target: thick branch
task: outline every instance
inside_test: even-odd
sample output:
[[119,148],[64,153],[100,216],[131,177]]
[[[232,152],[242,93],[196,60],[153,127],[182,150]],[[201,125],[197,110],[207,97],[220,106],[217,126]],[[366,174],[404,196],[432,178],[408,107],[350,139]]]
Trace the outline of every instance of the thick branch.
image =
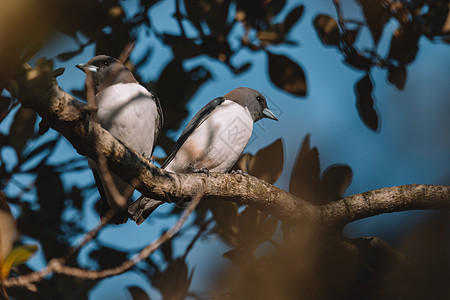
[[55,80],[47,80],[45,86],[43,78],[51,78],[51,70],[42,67],[39,74],[36,70],[26,70],[18,79],[20,90],[25,92],[18,95],[23,104],[34,109],[56,130],[63,134],[81,154],[96,159],[99,152],[107,159],[109,169],[128,182],[138,181],[136,188],[146,196],[165,201],[169,195],[172,201],[189,200],[204,186],[205,199],[213,199],[231,201],[249,205],[268,212],[282,220],[293,222],[305,219],[311,219],[327,225],[344,225],[352,221],[382,213],[415,209],[450,209],[449,187],[418,185],[387,188],[348,197],[324,206],[315,206],[289,193],[250,175],[223,174],[213,173],[209,176],[202,174],[178,174],[167,172],[157,167],[116,139],[98,124],[90,121],[83,104],[59,88]]
[[349,196],[338,201],[319,207],[321,211],[320,219],[331,225],[344,225],[357,220],[385,213],[422,209],[431,209],[450,210],[450,186],[422,185],[412,184],[387,188],[383,188],[355,195]]

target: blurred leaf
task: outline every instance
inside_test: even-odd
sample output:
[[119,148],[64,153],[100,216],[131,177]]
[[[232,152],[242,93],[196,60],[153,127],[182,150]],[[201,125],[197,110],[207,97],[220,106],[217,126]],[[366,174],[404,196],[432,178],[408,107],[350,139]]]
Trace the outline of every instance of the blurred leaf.
[[340,199],[350,184],[352,180],[352,170],[349,166],[345,165],[332,165],[325,170],[322,177],[322,186],[323,200],[322,204],[325,204]]
[[310,136],[308,133],[304,139],[298,156],[293,168],[290,180],[289,192],[303,199],[312,203],[316,203],[318,200],[318,192],[320,185],[320,169],[319,154],[316,147],[310,148]]
[[355,42],[360,31],[360,27],[355,28],[357,29],[350,30],[346,30],[344,34],[344,38],[347,43],[349,44],[353,44]]
[[[211,78],[211,73],[205,68],[200,66],[192,69],[189,72],[185,71],[182,65],[179,61],[174,60],[169,63],[166,66],[159,77],[155,92],[160,99],[164,99],[161,103],[164,114],[164,126],[168,129],[177,129],[183,120],[187,115],[185,105],[190,99],[205,82]],[[176,88],[174,88],[174,82],[176,82]]]
[[82,190],[76,186],[73,186],[71,191],[70,193],[70,197],[75,208],[76,208],[81,211],[83,202],[84,199],[82,195]]
[[133,300],[150,300],[150,298],[144,290],[137,286],[127,286],[127,288],[131,295]]
[[343,194],[351,182],[352,178],[352,172],[351,168],[345,165],[332,165],[325,170],[321,176],[320,171],[319,153],[316,147],[310,148],[310,136],[308,133],[304,139],[292,172],[289,188],[289,192],[308,202],[319,205],[326,204],[332,201],[339,199]]
[[314,19],[313,24],[322,43],[327,46],[335,46],[339,45],[340,37],[339,28],[337,22],[331,16],[325,15],[319,15]]
[[375,44],[377,44],[380,38],[385,24],[389,21],[390,17],[389,3],[385,0],[356,0],[362,6],[365,19],[373,38]]
[[394,33],[391,40],[388,57],[392,59],[398,60],[400,64],[407,64],[413,61],[415,58],[419,48],[418,45],[418,41],[420,37],[420,30],[416,24],[412,23],[407,23],[402,27],[398,28]]
[[213,214],[213,217],[217,224],[217,230],[218,232],[224,240],[233,246],[238,246],[238,242],[236,236],[239,230],[238,223],[238,208],[236,203],[232,202],[221,201],[219,202],[215,202],[213,206],[210,208]]
[[246,71],[251,67],[251,63],[250,62],[246,62],[248,63],[245,63],[239,67],[235,69],[233,69],[233,73],[237,75],[240,74],[244,73]]
[[258,210],[255,208],[247,206],[239,215],[238,222],[239,220],[239,230],[238,234],[240,247],[250,247],[254,246],[258,242],[257,238],[258,234],[257,220],[258,216]]
[[31,109],[21,106],[14,116],[14,119],[10,129],[9,137],[11,146],[15,149],[18,157],[20,157],[22,151],[26,144],[33,134],[36,121],[36,113]]
[[357,82],[355,89],[357,100],[357,106],[359,114],[361,118],[368,127],[374,131],[378,131],[379,127],[378,115],[375,109],[374,102],[372,95],[373,87],[371,79],[368,74]]
[[34,158],[34,157],[39,155],[43,153],[47,150],[52,151],[56,145],[57,141],[58,143],[58,138],[55,138],[55,139],[48,141],[42,144],[30,151],[30,152],[25,154],[21,160],[21,162],[25,162]]
[[62,212],[64,209],[64,187],[59,173],[55,171],[54,167],[49,165],[43,165],[38,169],[37,180],[36,178],[37,197],[43,213],[45,212],[49,220],[53,220],[56,222],[61,219]]
[[57,56],[58,60],[63,61],[67,61],[73,58],[81,53],[83,49],[81,48],[75,51],[68,52],[62,53],[58,55]]
[[258,151],[254,156],[250,154],[243,154],[233,168],[234,169],[241,169],[241,170],[259,178],[271,184],[275,183],[281,174],[283,166],[283,144],[281,138],[270,145]]
[[187,266],[184,260],[180,258],[177,258],[169,263],[168,267],[163,272],[156,275],[153,279],[152,283],[154,287],[158,289],[161,293],[164,299],[185,299],[189,288],[193,273],[189,275]]
[[101,269],[105,269],[110,268],[117,266],[118,262],[122,262],[127,260],[128,258],[128,253],[123,251],[120,251],[116,249],[101,246],[100,248],[93,251],[89,253],[89,257],[98,263]]
[[285,33],[282,27],[281,26],[277,26],[269,29],[258,31],[257,36],[259,40],[260,40],[262,45],[272,44],[273,45],[279,44],[283,42],[285,38]]
[[370,69],[372,65],[372,59],[363,55],[355,49],[351,47],[351,49],[345,52],[345,62],[352,66],[360,70],[370,70]]
[[278,221],[275,217],[271,216],[268,217],[266,221],[262,224],[261,228],[261,232],[263,236],[265,239],[269,239],[272,237],[276,230],[278,225]]
[[173,53],[177,60],[182,60],[195,57],[199,55],[204,54],[204,49],[192,39],[190,39],[177,35],[163,34],[163,41],[167,44],[171,46]]
[[399,90],[403,90],[406,81],[407,75],[407,71],[405,66],[404,65],[396,66],[390,65],[388,68],[388,81],[392,84],[396,86]]
[[4,119],[9,112],[9,110],[11,103],[12,102],[10,97],[8,97],[0,96],[0,122]]
[[268,69],[270,77],[273,83],[278,87],[296,96],[305,96],[307,92],[306,78],[302,68],[289,58],[283,55],[278,55],[268,52],[269,60],[269,64]]
[[12,215],[5,195],[1,191],[0,196],[0,266],[2,265],[5,259],[10,252],[12,248],[16,233],[16,224],[14,219]]
[[301,17],[303,13],[304,9],[304,5],[299,5],[291,10],[285,19],[283,23],[285,32],[289,32],[291,29],[298,21]]
[[161,248],[160,248],[163,254],[165,261],[168,262],[172,261],[173,257],[173,249],[172,240],[169,240],[161,245]]
[[26,246],[22,246],[16,247],[9,253],[1,267],[2,267],[1,272],[1,278],[6,278],[8,275],[12,267],[17,266],[26,262],[38,249],[39,248],[35,245],[24,245]]

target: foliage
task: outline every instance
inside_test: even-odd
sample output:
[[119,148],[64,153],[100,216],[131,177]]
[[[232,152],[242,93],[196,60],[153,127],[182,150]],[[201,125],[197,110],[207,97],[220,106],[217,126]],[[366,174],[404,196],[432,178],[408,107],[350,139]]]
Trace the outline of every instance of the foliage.
[[[311,20],[323,45],[337,50],[347,65],[361,74],[354,88],[357,112],[366,126],[375,132],[380,129],[380,110],[376,105],[372,73],[375,68],[385,70],[389,83],[402,90],[407,79],[407,67],[416,60],[420,37],[448,43],[450,30],[448,26],[449,0],[417,1],[358,0],[363,21],[347,19],[339,1],[335,1],[336,17],[320,14],[307,21],[304,16],[305,5],[298,5],[285,12],[286,1],[200,0],[176,0],[174,18],[178,25],[179,33],[158,32],[149,16],[159,0],[138,0],[139,7],[133,15],[127,13],[126,3],[118,0],[63,0],[53,1],[23,0],[18,8],[11,4],[2,10],[14,17],[5,17],[0,29],[0,88],[15,89],[13,76],[16,69],[31,58],[46,43],[50,43],[54,30],[77,40],[79,48],[73,51],[62,53],[52,59],[65,61],[77,56],[87,47],[94,45],[96,54],[106,54],[117,57],[129,42],[135,40],[147,49],[139,60],[127,64],[139,80],[161,98],[166,126],[158,144],[167,152],[174,145],[169,132],[178,129],[187,115],[186,105],[201,88],[214,77],[211,65],[205,63],[187,69],[185,62],[200,57],[206,57],[225,66],[236,75],[249,71],[252,62],[236,64],[234,59],[239,53],[248,52],[252,57],[261,54],[267,61],[267,71],[274,86],[300,99],[308,94],[308,79],[298,59],[279,53],[276,47],[298,47],[298,39],[290,34],[293,27]],[[207,297],[253,299],[304,299],[389,297],[400,294],[418,298],[444,298],[450,294],[444,279],[450,278],[446,268],[433,269],[440,261],[412,263],[404,256],[377,238],[348,239],[341,235],[340,227],[332,236],[309,224],[287,224],[266,213],[231,202],[211,201],[197,206],[195,220],[189,227],[197,232],[181,255],[174,253],[174,242],[191,237],[183,231],[159,249],[163,261],[151,256],[133,270],[147,280],[163,297],[168,299],[203,298],[201,294],[192,291],[190,287],[196,268],[185,261],[194,244],[204,237],[217,236],[231,248],[222,255],[233,264],[221,272],[216,286],[207,291]],[[65,141],[53,131],[41,136],[37,133],[35,112],[20,105],[5,89],[0,99],[0,121],[11,119],[9,134],[0,134],[0,148],[12,150],[16,160],[6,162],[3,153],[0,157],[0,179],[3,192],[12,187],[21,191],[13,198],[2,192],[1,197],[18,210],[14,225],[8,205],[0,205],[0,255],[3,277],[25,274],[32,270],[24,263],[35,250],[35,246],[20,246],[14,250],[12,234],[17,223],[20,244],[25,236],[38,242],[46,263],[56,257],[66,257],[68,266],[85,267],[78,259],[79,251],[67,257],[76,239],[86,231],[83,216],[89,195],[97,192],[94,184],[80,186],[63,178],[68,174],[81,174],[88,169],[83,157],[74,157],[58,163],[51,162],[51,155]],[[289,192],[316,205],[322,205],[340,199],[352,180],[352,170],[348,165],[334,164],[321,171],[318,149],[310,146],[310,136],[306,135],[300,148],[290,177]],[[54,275],[36,284],[37,291],[11,287],[7,292],[18,299],[86,299],[89,292],[98,282]],[[278,182],[286,160],[283,143],[280,139],[253,155],[245,153],[236,164],[237,168],[271,183]],[[442,216],[432,220],[425,220],[421,232],[407,234],[402,242],[406,249],[420,249],[422,257],[438,260],[432,252],[438,248],[443,261],[448,258],[448,244],[441,240],[449,220]],[[165,44],[174,56],[161,71],[155,82],[143,82],[141,76],[152,53],[151,43],[142,42],[143,32]],[[88,253],[90,268],[106,268],[130,258],[133,253],[102,244],[96,236]],[[391,33],[388,52],[379,47],[387,23],[395,21],[398,29]],[[132,299],[150,299],[139,286],[127,286]],[[366,27],[373,39],[370,47],[358,40],[359,34]],[[177,205],[170,214],[178,215],[181,210]],[[84,91],[73,91],[74,95],[84,97]],[[17,258],[8,260],[7,253]],[[426,242],[431,245],[428,249],[422,245]],[[11,29],[11,35],[1,34]],[[24,178],[32,184],[22,184]],[[18,24],[21,19],[29,20]]]

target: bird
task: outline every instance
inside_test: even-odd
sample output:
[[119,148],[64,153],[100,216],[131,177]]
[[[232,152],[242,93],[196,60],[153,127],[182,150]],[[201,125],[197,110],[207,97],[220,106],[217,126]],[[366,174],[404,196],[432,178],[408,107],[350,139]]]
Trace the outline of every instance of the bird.
[[[137,81],[130,70],[120,61],[112,57],[104,55],[97,55],[84,64],[75,65],[86,74],[86,86],[92,86],[95,95],[96,113],[99,124],[116,138],[146,158],[150,160],[156,144],[157,138],[163,126],[163,115],[159,99],[155,93],[149,91]],[[89,157],[88,161],[93,173],[102,201],[100,216],[102,220],[107,211],[112,207],[119,208],[111,220],[117,224],[125,223],[128,219],[127,209],[118,207],[106,185],[105,180],[102,176],[98,164]],[[116,174],[111,174],[114,184],[122,196],[128,201],[135,190],[130,184],[122,180]]]
[[[178,173],[191,173],[228,172],[239,158],[251,137],[254,123],[264,118],[278,121],[275,115],[268,109],[266,99],[259,91],[246,87],[239,87],[229,92],[222,97],[215,98],[203,107],[190,121],[175,144],[161,167],[167,171]],[[142,196],[129,206],[128,211],[131,219],[139,225],[160,205],[166,202]]]

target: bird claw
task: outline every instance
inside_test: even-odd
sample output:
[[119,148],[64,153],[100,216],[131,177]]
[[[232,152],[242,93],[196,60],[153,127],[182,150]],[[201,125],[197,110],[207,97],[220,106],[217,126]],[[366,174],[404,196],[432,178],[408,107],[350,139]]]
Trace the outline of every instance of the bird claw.
[[235,174],[243,175],[247,175],[249,173],[242,171],[244,170],[238,169],[236,170],[231,170],[231,171],[230,173],[234,175]]
[[191,165],[189,165],[188,168],[191,173],[202,173],[207,175],[208,177],[210,174],[209,169],[205,167],[204,168],[196,169]]

